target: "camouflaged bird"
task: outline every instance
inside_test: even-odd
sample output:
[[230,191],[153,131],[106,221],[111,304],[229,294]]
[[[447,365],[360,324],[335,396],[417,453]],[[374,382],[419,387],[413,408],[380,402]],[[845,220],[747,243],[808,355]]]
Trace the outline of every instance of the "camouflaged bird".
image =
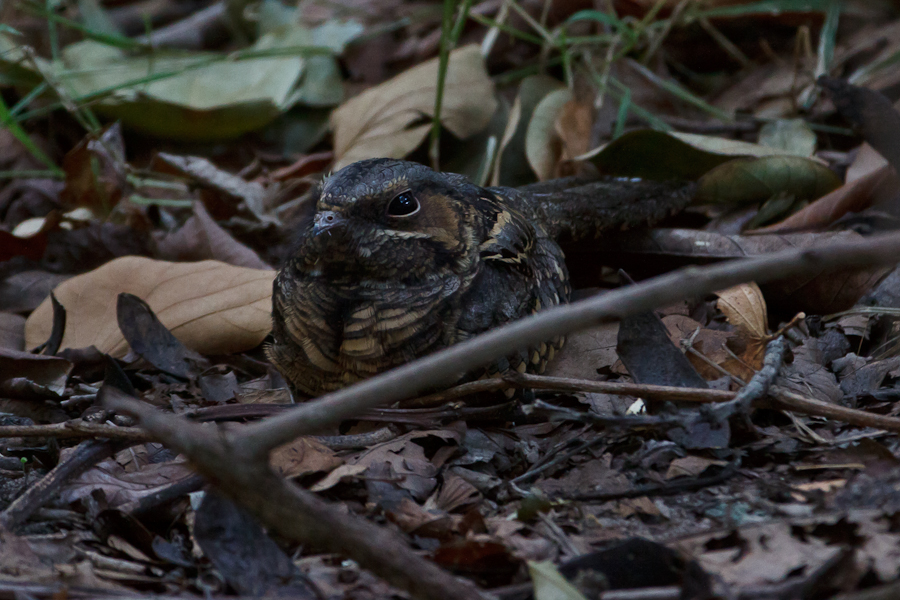
[[[420,164],[390,159],[374,159],[353,163],[323,180],[312,212],[300,225],[296,244],[273,284],[273,342],[267,356],[286,377],[294,392],[317,397],[525,316],[568,301],[571,291],[563,253],[557,241],[561,237],[579,238],[596,235],[610,228],[652,222],[684,206],[689,198],[684,185],[615,179],[588,182],[573,178],[519,188],[479,187],[460,175],[436,172]],[[470,378],[516,369],[522,372],[541,372],[563,340],[555,339],[504,358],[483,373],[470,374]]]

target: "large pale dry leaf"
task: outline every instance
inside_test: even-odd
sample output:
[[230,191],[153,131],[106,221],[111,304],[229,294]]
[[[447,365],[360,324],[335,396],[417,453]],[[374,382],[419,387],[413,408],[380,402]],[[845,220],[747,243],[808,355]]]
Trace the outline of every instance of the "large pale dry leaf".
[[[164,325],[188,348],[204,354],[219,354],[243,351],[258,346],[271,329],[271,294],[274,271],[238,267],[212,260],[193,263],[173,263],[140,257],[130,256],[114,260],[91,272],[71,278],[56,288],[56,297],[67,310],[67,324],[61,348],[80,348],[94,345],[99,350],[118,357],[124,356],[129,348],[119,329],[116,316],[117,296],[123,292],[131,293],[146,301]],[[31,348],[48,338],[52,323],[52,309],[48,298],[35,310],[26,322],[26,345]]]
[[[430,126],[419,124],[424,118],[433,116],[439,60],[433,59],[406,71],[386,82],[368,90],[344,103],[332,115],[336,161],[336,169],[362,159],[378,157],[403,158],[424,140]],[[456,136],[464,139],[480,131],[487,126],[498,105],[492,83],[487,73],[478,47],[470,44],[451,53],[444,88],[440,123]]]

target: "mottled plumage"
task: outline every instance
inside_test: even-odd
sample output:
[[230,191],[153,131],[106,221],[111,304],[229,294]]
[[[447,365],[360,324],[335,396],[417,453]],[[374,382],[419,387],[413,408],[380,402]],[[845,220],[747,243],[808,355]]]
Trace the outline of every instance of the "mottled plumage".
[[[570,290],[564,256],[556,237],[594,235],[609,227],[653,220],[685,203],[683,186],[609,180],[589,184],[571,179],[555,187],[542,184],[521,189],[479,187],[460,175],[440,173],[415,163],[385,158],[356,162],[324,180],[312,216],[300,226],[295,248],[275,280],[273,298],[274,342],[268,349],[269,358],[287,378],[295,392],[313,396],[332,391],[527,315],[568,301]],[[513,369],[539,373],[563,340],[550,340],[536,348],[526,349],[495,364],[490,373]],[[636,213],[628,205],[637,200]]]

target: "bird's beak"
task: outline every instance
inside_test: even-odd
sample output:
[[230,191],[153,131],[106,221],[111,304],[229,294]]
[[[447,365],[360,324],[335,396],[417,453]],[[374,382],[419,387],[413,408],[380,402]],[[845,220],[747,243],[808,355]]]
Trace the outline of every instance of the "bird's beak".
[[314,224],[313,231],[315,235],[319,235],[338,226],[345,224],[346,220],[338,213],[334,211],[321,211],[316,214],[314,218]]

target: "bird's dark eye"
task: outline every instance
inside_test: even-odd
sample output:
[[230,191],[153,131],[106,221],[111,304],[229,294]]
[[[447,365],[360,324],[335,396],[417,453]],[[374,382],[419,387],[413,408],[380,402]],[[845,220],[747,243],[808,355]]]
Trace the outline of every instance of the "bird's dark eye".
[[420,205],[417,199],[413,196],[411,192],[408,191],[398,194],[390,203],[387,210],[387,215],[395,217],[405,217],[410,216],[418,212]]

